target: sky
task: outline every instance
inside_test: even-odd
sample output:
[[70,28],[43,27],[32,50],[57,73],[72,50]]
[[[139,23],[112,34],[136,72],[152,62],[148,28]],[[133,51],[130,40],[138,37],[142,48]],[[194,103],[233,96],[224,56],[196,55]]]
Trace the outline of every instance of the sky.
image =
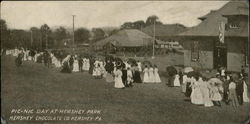
[[51,27],[62,26],[68,27],[72,27],[72,21],[73,23],[72,15],[76,15],[75,18],[75,28],[84,27],[89,29],[97,27],[118,27],[124,23],[124,22],[142,20],[146,21],[147,17],[152,15],[156,15],[160,18],[158,19],[165,24],[170,24],[179,23],[189,27],[194,26],[200,23],[200,20],[197,18],[206,14],[210,12],[210,10],[216,10],[220,8],[229,1],[5,1],[1,3],[1,19],[4,19],[6,21],[8,28],[15,29],[29,29],[34,26],[39,27],[45,23]]

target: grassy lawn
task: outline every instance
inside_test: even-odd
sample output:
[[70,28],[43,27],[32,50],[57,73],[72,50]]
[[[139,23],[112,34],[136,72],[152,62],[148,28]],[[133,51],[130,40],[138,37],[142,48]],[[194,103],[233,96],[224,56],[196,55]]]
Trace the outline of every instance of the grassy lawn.
[[11,109],[18,108],[45,109],[97,109],[102,111],[100,115],[103,121],[46,121],[46,123],[41,121],[8,121],[12,124],[80,124],[87,123],[138,124],[170,124],[185,123],[189,124],[193,123],[198,124],[241,124],[250,116],[249,112],[250,104],[245,104],[234,111],[232,107],[224,105],[221,108],[217,107],[206,108],[202,106],[197,106],[192,104],[186,100],[179,87],[171,88],[167,87],[165,84],[166,79],[162,77],[163,83],[159,84],[135,84],[134,88],[119,89],[115,89],[113,83],[108,83],[103,79],[95,79],[86,72],[82,73],[78,73],[66,74],[60,73],[58,69],[54,68],[47,69],[43,64],[41,64],[25,61],[22,67],[18,68],[14,65],[14,58],[9,56],[2,56],[1,61],[2,66],[1,71],[1,101],[2,114],[7,119],[9,118]]

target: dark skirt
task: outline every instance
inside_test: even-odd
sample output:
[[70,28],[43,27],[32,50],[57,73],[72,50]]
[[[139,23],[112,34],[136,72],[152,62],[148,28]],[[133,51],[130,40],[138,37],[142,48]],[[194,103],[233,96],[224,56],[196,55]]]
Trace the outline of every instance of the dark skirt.
[[126,86],[127,76],[127,70],[122,70],[122,81],[125,86]]
[[15,63],[17,67],[21,66],[22,62],[22,59],[19,57],[15,59]]
[[89,74],[93,74],[93,70],[94,66],[91,65],[89,69]]
[[141,78],[140,73],[139,71],[135,71],[133,78],[134,82],[137,83],[142,83],[142,82]]
[[71,70],[67,63],[65,63],[64,62],[63,67],[61,71],[63,73],[71,73]]
[[191,83],[192,82],[187,82],[185,95],[186,97],[190,97],[192,92],[192,88],[190,87]]

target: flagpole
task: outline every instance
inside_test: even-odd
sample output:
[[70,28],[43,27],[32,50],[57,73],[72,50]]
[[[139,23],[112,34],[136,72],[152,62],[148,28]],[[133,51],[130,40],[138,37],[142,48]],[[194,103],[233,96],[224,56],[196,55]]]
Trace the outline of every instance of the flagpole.
[[154,20],[154,28],[153,41],[153,52],[152,59],[154,59],[155,55],[155,21],[157,20]]

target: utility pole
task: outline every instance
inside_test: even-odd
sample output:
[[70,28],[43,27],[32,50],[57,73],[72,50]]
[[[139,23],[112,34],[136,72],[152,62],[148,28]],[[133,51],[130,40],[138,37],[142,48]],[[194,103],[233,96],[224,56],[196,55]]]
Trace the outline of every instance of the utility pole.
[[48,49],[48,35],[46,30],[46,49]]
[[155,21],[157,20],[154,20],[154,28],[153,41],[153,52],[152,59],[154,59],[155,55]]
[[31,29],[31,49],[33,45],[33,33]]
[[74,28],[74,19],[75,15],[72,15],[73,19],[73,51],[74,49],[75,40],[74,31],[75,33]]

